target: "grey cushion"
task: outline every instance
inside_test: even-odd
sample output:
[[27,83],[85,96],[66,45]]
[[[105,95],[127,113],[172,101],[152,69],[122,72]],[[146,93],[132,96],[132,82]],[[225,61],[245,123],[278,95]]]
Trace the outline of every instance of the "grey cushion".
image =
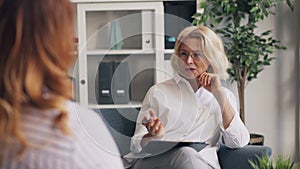
[[137,116],[139,112],[139,109],[133,108],[127,108],[117,109],[111,108],[113,109],[107,109],[95,110],[102,118],[107,125],[111,133],[117,144],[120,151],[121,156],[123,156],[130,152],[130,140],[134,133]]
[[257,161],[257,156],[261,156],[266,155],[271,156],[272,152],[271,148],[266,146],[248,145],[242,148],[234,149],[227,148],[224,144],[222,144],[218,152],[218,156],[221,167],[221,168],[228,169],[252,169],[251,164],[250,166],[249,160],[252,160]]

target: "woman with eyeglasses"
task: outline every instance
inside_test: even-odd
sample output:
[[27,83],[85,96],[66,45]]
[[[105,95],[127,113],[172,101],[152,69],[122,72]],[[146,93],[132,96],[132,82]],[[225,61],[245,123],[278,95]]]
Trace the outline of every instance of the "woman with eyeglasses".
[[242,147],[248,144],[249,140],[249,133],[240,119],[237,109],[237,105],[235,97],[232,92],[221,86],[220,79],[225,79],[229,76],[226,71],[230,65],[225,54],[223,44],[220,38],[211,30],[207,27],[203,26],[190,26],[181,31],[177,39],[175,46],[175,51],[171,58],[171,63],[175,73],[173,78],[164,82],[157,84],[150,88],[145,97],[137,122],[135,133],[131,140],[131,152],[137,156],[150,143],[157,140],[181,142],[197,142],[203,144],[205,148],[198,149],[187,146],[175,146],[154,156],[150,156],[146,158],[140,159],[134,162],[133,168],[175,168],[186,169],[197,168],[201,169],[210,168],[220,168],[217,156],[218,143],[222,134],[224,143],[227,147],[234,148]]

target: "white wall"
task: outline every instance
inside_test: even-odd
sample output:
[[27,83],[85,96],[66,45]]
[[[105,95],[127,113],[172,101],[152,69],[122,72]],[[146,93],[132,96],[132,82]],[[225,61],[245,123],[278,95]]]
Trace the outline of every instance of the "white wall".
[[296,123],[296,107],[298,106],[297,99],[297,74],[297,61],[295,56],[298,49],[296,41],[299,36],[297,32],[297,21],[296,12],[291,12],[285,4],[276,9],[277,16],[273,17],[270,17],[259,25],[259,29],[272,29],[276,38],[280,40],[282,45],[288,47],[288,50],[284,51],[277,51],[275,54],[276,59],[272,62],[271,66],[267,67],[258,75],[258,79],[251,81],[246,88],[245,102],[246,106],[246,125],[250,132],[262,134],[265,136],[265,145],[270,146],[273,152],[273,155],[282,154],[294,157],[296,152],[295,149],[299,144],[299,139],[296,143],[296,127],[299,127]]

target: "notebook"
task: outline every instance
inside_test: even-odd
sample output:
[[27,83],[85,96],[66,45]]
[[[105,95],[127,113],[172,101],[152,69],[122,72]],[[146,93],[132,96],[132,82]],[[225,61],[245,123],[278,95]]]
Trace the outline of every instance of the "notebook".
[[178,148],[180,147],[187,146],[193,148],[197,151],[200,151],[205,148],[208,144],[204,142],[185,141],[168,141],[156,140],[152,140],[145,146],[139,154],[136,154],[131,157],[132,158],[144,158],[159,155],[168,151],[174,148]]

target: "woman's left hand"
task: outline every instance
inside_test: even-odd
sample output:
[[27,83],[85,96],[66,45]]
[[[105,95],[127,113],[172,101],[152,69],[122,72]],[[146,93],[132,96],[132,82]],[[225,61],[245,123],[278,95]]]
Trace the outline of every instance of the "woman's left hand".
[[197,81],[198,80],[201,86],[202,86],[209,91],[213,93],[220,91],[221,91],[221,83],[219,78],[216,74],[204,72],[198,77]]

